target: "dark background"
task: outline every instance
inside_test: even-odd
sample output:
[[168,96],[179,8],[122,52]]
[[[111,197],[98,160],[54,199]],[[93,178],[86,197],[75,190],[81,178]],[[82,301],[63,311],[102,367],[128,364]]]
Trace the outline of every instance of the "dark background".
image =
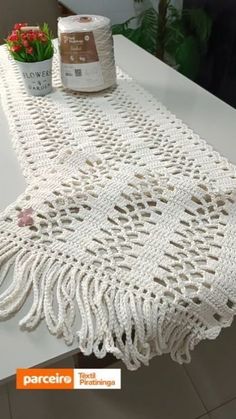
[[187,7],[204,8],[208,14],[212,17],[213,23],[211,36],[209,42],[208,51],[202,61],[200,73],[196,82],[232,106],[236,108],[236,0],[184,0],[184,6]]

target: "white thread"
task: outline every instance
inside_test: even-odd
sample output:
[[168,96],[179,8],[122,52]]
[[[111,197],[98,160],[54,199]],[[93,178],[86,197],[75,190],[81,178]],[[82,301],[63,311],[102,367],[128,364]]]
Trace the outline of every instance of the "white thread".
[[116,83],[116,73],[113,46],[113,41],[110,22],[108,18],[102,16],[90,15],[84,16],[78,15],[64,18],[59,18],[58,25],[59,48],[61,57],[60,61],[62,84],[67,88],[78,91],[93,92],[105,89],[112,86]]

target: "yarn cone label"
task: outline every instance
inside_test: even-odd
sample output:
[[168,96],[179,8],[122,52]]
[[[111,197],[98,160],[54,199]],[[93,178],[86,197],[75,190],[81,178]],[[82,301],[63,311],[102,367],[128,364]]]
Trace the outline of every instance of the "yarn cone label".
[[87,32],[61,33],[60,38],[61,69],[62,77],[62,81],[69,81],[71,86],[78,90],[87,86],[91,88],[99,86],[103,83],[103,77],[98,55],[94,35],[92,31]]

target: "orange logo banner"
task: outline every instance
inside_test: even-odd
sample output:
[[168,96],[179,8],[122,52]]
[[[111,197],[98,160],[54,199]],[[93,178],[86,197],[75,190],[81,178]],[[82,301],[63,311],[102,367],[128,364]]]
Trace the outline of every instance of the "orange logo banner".
[[42,389],[53,390],[70,390],[74,388],[74,369],[17,369],[16,378],[16,388],[23,390],[31,390],[35,389],[38,390]]

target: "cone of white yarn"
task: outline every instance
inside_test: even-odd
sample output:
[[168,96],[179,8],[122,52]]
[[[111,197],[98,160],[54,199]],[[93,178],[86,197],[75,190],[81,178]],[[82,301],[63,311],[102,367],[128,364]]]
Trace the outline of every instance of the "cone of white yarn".
[[116,72],[113,47],[113,41],[110,20],[106,17],[94,15],[77,15],[63,18],[59,18],[58,25],[58,32],[60,56],[61,77],[63,86],[76,91],[87,92],[96,92],[113,86],[116,82]]

